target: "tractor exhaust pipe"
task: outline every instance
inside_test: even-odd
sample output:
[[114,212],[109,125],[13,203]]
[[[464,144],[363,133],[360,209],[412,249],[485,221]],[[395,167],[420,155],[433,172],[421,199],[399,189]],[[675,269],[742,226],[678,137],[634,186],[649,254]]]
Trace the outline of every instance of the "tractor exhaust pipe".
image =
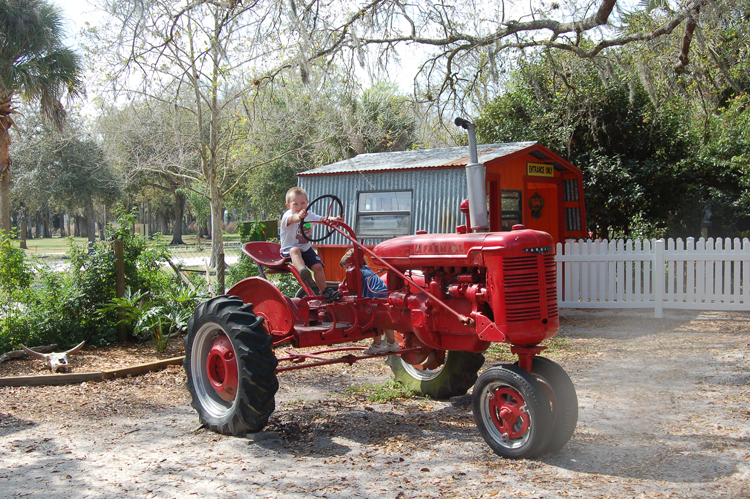
[[486,232],[489,228],[487,213],[486,188],[485,185],[485,165],[478,163],[478,159],[475,130],[475,125],[467,120],[457,117],[455,120],[455,125],[468,130],[469,142],[470,161],[466,166],[467,186],[468,190],[469,214],[471,229],[476,232]]

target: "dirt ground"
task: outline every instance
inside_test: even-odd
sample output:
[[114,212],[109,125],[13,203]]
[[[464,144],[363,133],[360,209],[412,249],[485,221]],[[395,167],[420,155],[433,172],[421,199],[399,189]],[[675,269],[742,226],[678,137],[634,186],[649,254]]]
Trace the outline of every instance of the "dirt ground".
[[[226,437],[201,429],[185,388],[185,374],[179,366],[134,378],[59,387],[0,388],[0,497],[118,498],[123,497],[383,497],[642,498],[750,498],[750,313],[698,312],[665,312],[665,319],[653,319],[653,311],[562,311],[561,333],[545,355],[563,365],[577,387],[580,410],[578,427],[571,441],[558,454],[525,461],[503,460],[492,453],[475,428],[471,408],[417,398],[374,403],[348,388],[387,380],[391,371],[379,360],[281,374],[277,408],[266,431],[251,439]],[[109,349],[75,355],[76,372],[93,371],[157,360],[147,346]],[[38,361],[16,360],[0,365],[0,376],[42,373]],[[503,348],[489,352],[485,367],[510,360]],[[181,354],[178,343],[165,357]]]

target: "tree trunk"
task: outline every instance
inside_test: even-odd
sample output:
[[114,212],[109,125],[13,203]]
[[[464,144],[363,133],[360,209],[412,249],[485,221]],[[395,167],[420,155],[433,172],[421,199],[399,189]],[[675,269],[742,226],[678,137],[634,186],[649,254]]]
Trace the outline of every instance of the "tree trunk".
[[96,220],[94,208],[93,199],[90,198],[86,200],[84,214],[86,222],[86,233],[90,249],[92,248],[96,241]]
[[50,220],[49,207],[44,208],[43,219],[43,237],[46,238],[51,238],[50,227]]
[[211,267],[215,267],[220,253],[223,253],[223,239],[222,228],[223,210],[221,194],[220,194],[218,185],[213,185],[211,188],[211,198],[210,202],[211,208],[211,233],[212,246],[210,264]]
[[173,227],[173,238],[169,245],[180,245],[184,244],[182,237],[182,222],[185,197],[183,193],[179,193],[176,189],[174,193],[175,203],[175,217]]
[[164,211],[160,210],[157,214],[157,221],[159,228],[159,232],[164,235],[169,234],[169,229],[168,218]]
[[[10,193],[11,171],[11,161],[9,149],[11,142],[9,131],[12,122],[9,112],[0,114],[0,230],[10,233]],[[12,95],[5,92],[0,92],[0,108],[10,110]]]
[[104,241],[106,236],[105,235],[106,226],[107,222],[107,216],[106,205],[107,204],[103,205],[103,220],[100,226],[100,237],[101,241]]
[[27,226],[25,208],[21,215],[19,236],[20,238],[20,249],[27,249],[27,240],[26,242],[27,234]]
[[146,206],[146,222],[147,236],[149,240],[153,240],[153,221],[151,205],[149,201]]

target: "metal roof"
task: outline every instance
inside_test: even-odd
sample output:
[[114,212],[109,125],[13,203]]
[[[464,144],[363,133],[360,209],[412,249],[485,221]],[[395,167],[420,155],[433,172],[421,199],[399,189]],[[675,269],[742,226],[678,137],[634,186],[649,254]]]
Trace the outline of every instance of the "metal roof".
[[[298,176],[318,175],[399,170],[439,168],[446,167],[463,167],[469,162],[469,146],[456,147],[392,152],[361,154],[355,157],[299,173]],[[495,159],[521,151],[537,144],[536,141],[477,145],[478,161],[485,164]]]

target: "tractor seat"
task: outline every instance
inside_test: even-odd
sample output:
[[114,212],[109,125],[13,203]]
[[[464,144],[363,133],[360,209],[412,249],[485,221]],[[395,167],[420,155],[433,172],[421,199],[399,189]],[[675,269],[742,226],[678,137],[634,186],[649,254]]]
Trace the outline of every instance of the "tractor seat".
[[291,259],[280,257],[280,244],[266,241],[252,241],[244,244],[242,249],[245,254],[259,265],[272,270],[280,270],[284,271],[288,270],[287,265]]
[[265,279],[267,274],[274,274],[291,272],[300,284],[305,292],[310,297],[316,296],[314,292],[307,284],[302,281],[299,271],[292,265],[289,265],[291,258],[282,258],[280,255],[280,244],[264,241],[252,241],[244,244],[242,247],[243,252],[257,264],[260,276]]

